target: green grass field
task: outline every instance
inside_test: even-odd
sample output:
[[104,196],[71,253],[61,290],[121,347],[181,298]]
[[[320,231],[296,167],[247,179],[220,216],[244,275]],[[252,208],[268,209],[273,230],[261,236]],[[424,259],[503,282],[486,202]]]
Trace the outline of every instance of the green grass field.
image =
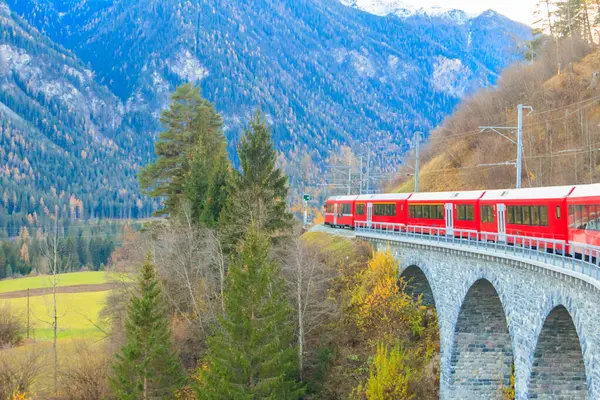
[[[102,326],[99,318],[99,314],[105,303],[110,291],[101,291],[99,292],[73,293],[65,293],[57,294],[58,337],[62,339],[69,338],[81,338],[98,337],[103,335],[102,330],[97,327]],[[52,323],[53,307],[52,294],[40,296],[34,296],[30,298],[30,336],[36,340],[50,340],[53,336]],[[18,298],[14,299],[0,300],[0,304],[8,304],[12,310],[16,311],[22,316],[24,323],[27,318],[27,298]]]
[[[57,276],[59,286],[63,287],[76,285],[95,284],[100,284],[109,282],[113,280],[122,280],[122,276],[102,271],[94,272],[80,272],[61,274]],[[48,275],[41,275],[14,279],[0,280],[0,293],[20,291],[28,289],[45,288],[52,287],[52,277]]]

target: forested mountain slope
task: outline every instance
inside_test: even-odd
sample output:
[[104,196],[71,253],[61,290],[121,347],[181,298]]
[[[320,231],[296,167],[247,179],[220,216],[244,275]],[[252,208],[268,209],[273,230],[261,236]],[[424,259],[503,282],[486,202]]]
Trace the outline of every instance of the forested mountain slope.
[[[158,118],[176,85],[188,81],[200,83],[203,93],[223,116],[231,150],[256,108],[261,108],[272,126],[275,142],[294,186],[301,186],[300,160],[308,158],[318,172],[329,155],[343,145],[385,138],[403,149],[416,130],[428,132],[453,110],[462,97],[478,88],[494,84],[500,71],[520,55],[519,45],[530,36],[529,29],[492,12],[462,21],[420,14],[407,17],[373,15],[332,0],[259,0],[248,2],[217,0],[182,1],[178,0],[6,0],[6,6],[1,1],[3,30],[0,66],[3,70],[2,104],[12,112],[10,131],[24,138],[18,141],[4,136],[0,150],[7,160],[11,153],[20,155],[11,164],[31,163],[31,171],[20,165],[17,172],[3,174],[9,198],[23,206],[5,205],[2,214],[19,212],[20,223],[37,208],[30,199],[51,192],[51,188],[82,201],[83,216],[146,216],[151,205],[137,190],[135,169],[153,157],[153,144],[159,127]],[[395,164],[394,156],[378,161],[382,169]],[[48,178],[23,179],[28,175]]]
[[106,88],[96,83],[94,73],[82,65],[74,54],[54,43],[11,13],[4,3],[0,3],[0,228],[12,235],[17,235],[20,225],[39,226],[47,225],[49,213],[55,213],[55,205],[66,217],[79,218],[84,216],[107,217],[137,216],[151,211],[151,204],[147,203],[145,212],[135,177],[138,166],[137,160],[113,142],[116,134],[123,129],[121,101]]

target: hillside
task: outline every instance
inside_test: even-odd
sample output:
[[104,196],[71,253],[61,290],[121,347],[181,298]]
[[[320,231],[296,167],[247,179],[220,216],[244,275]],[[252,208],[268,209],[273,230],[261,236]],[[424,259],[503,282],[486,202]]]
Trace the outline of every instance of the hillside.
[[[600,103],[600,90],[598,79],[600,68],[600,51],[594,51],[578,59],[560,74],[556,74],[555,61],[547,55],[533,63],[516,65],[502,74],[497,89],[483,91],[466,100],[442,126],[433,132],[426,150],[420,176],[420,190],[427,191],[504,188],[515,187],[515,167],[511,165],[493,165],[516,159],[516,146],[493,132],[480,132],[479,126],[515,126],[517,121],[516,107],[518,103],[533,106],[536,111],[524,117],[523,187],[529,187],[594,183],[600,180]],[[412,191],[414,181],[402,178],[390,184],[388,191]],[[516,133],[508,131],[507,135],[516,139]]]
[[56,208],[71,207],[71,217],[113,217],[149,215],[153,206],[140,195],[135,177],[140,160],[115,144],[116,137],[124,128],[121,101],[107,88],[97,83],[93,72],[84,66],[74,54],[53,42],[10,12],[4,3],[0,3],[0,229],[16,236],[20,226],[29,219],[29,226],[44,226],[48,224],[48,216]]
[[[495,83],[499,72],[520,56],[520,44],[530,36],[529,29],[492,12],[462,19],[416,14],[407,17],[374,15],[332,0],[258,0],[250,3],[213,0],[186,2],[175,0],[96,1],[72,0],[1,0],[0,68],[3,72],[0,104],[6,125],[0,148],[5,167],[2,174],[3,207],[0,211],[0,226],[15,232],[33,216],[45,214],[39,199],[51,210],[57,201],[64,214],[76,203],[76,218],[148,216],[154,205],[138,192],[136,169],[153,158],[153,143],[160,128],[158,118],[176,85],[188,81],[197,82],[224,118],[230,153],[255,109],[261,107],[273,129],[273,134],[293,187],[323,183],[319,171],[307,182],[301,172],[307,160],[317,172],[341,144],[351,145],[386,138],[402,153],[416,129],[426,133],[441,122],[468,93]],[[394,169],[394,157],[376,159],[374,169]]]

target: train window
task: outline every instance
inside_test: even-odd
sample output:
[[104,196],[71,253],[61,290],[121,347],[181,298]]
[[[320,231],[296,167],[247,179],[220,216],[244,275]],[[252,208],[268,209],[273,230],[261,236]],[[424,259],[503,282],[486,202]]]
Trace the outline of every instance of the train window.
[[523,208],[522,206],[522,211],[523,221],[522,221],[524,225],[529,225],[533,224],[531,222],[530,207],[526,206],[524,206]]
[[472,221],[474,220],[474,206],[470,205],[467,205],[466,208],[466,214],[467,220]]
[[540,219],[539,212],[539,208],[534,206],[535,207],[531,207],[531,224],[535,226],[540,226]]
[[493,223],[494,221],[494,217],[493,208],[490,206],[482,206],[480,207],[480,211],[481,217],[480,215],[481,222],[489,223]]
[[347,215],[351,215],[351,205],[349,204],[343,204],[342,209],[342,214]]
[[523,223],[522,216],[522,208],[520,207],[514,207],[514,224],[519,224],[519,225]]
[[464,220],[465,218],[465,211],[464,207],[459,205],[458,207],[457,205],[457,219],[460,220]]
[[457,208],[458,213],[457,214],[457,219],[460,220],[469,221],[473,221],[474,219],[474,206],[472,205],[458,205]]
[[422,206],[418,205],[419,206],[415,206],[415,207],[416,213],[415,211],[416,218],[422,218],[423,214],[422,213]]
[[543,226],[548,226],[548,208],[547,206],[543,206],[539,208],[540,216],[540,225]]
[[379,216],[396,216],[396,204],[374,204],[373,209],[374,215]]
[[509,206],[507,210],[507,219],[509,224],[514,224],[514,208],[516,207],[510,206]]
[[436,205],[437,211],[437,219],[443,220],[444,218],[444,207],[442,205],[438,205],[437,207]]
[[557,219],[561,219],[561,211],[560,206],[556,206],[556,217]]
[[334,205],[330,203],[328,204],[327,205],[326,212],[329,213],[333,213],[334,211]]
[[356,212],[355,210],[356,215],[364,215],[365,204],[357,204],[356,207]]
[[430,217],[430,207],[428,205],[424,205],[426,206],[423,206],[423,218],[429,219]]

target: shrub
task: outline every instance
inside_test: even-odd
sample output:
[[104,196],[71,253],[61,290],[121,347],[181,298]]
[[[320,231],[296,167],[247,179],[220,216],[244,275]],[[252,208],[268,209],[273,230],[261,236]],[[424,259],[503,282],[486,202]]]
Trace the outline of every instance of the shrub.
[[0,347],[14,346],[22,341],[25,330],[25,327],[21,317],[12,310],[8,304],[0,304]]
[[68,364],[62,367],[59,373],[61,392],[65,394],[66,399],[88,400],[103,399],[109,397],[108,378],[109,362],[106,349],[103,347],[91,345],[84,341],[75,343],[75,354],[69,360]]
[[43,352],[38,348],[30,346],[25,353],[21,352],[5,355],[4,353],[0,359],[0,399],[11,399],[15,398],[20,399],[25,398],[17,396],[25,396],[25,393],[30,392],[33,385],[40,375],[44,367],[44,363]]

